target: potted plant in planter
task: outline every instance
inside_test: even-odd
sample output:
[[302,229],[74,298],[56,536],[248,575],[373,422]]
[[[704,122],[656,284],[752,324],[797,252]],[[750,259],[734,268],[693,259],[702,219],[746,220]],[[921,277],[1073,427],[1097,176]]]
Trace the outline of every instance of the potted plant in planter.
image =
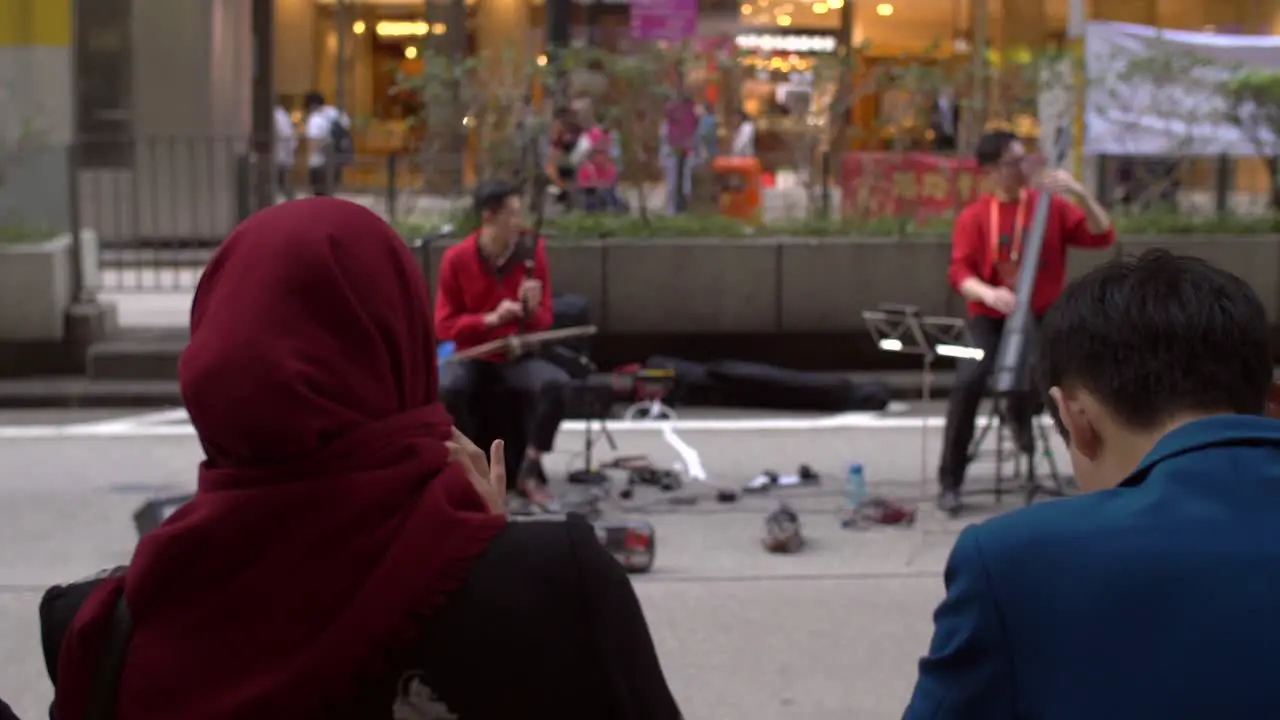
[[82,251],[78,258],[92,260],[76,268],[77,255],[73,235],[33,221],[22,212],[22,201],[14,190],[22,172],[22,167],[42,150],[47,149],[33,123],[26,121],[7,127],[0,123],[0,342],[61,342],[66,336],[67,314],[76,298],[77,269],[82,282],[92,282],[97,274],[96,238],[86,231],[81,233]]

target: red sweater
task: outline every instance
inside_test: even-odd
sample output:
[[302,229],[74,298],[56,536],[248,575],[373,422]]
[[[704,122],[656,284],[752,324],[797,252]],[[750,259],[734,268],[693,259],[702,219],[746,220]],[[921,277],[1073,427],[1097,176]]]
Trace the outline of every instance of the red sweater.
[[472,234],[444,252],[439,270],[435,308],[435,330],[438,342],[453,341],[459,351],[490,341],[518,333],[548,330],[552,326],[553,312],[547,259],[544,242],[540,237],[535,245],[532,277],[542,282],[542,297],[536,311],[527,319],[490,328],[485,325],[484,315],[494,310],[503,299],[519,300],[518,293],[520,285],[529,275],[524,262],[515,262],[501,275],[482,257],[477,242],[477,233]]
[[[1015,200],[998,203],[998,257],[992,257],[990,206],[996,200],[990,195],[980,198],[962,211],[954,223],[952,255],[948,275],[949,284],[958,291],[961,284],[970,277],[976,277],[989,284],[1002,285],[997,263],[1010,262],[1019,202]],[[1090,232],[1084,211],[1070,202],[1057,196],[1050,196],[1050,207],[1035,286],[1032,291],[1032,312],[1041,316],[1057,300],[1065,286],[1068,247],[1103,248],[1111,246],[1116,239],[1113,227],[1097,234]],[[1029,231],[1034,208],[1040,197],[1039,193],[1030,192],[1024,211],[1022,234],[1024,238]],[[970,315],[982,315],[999,318],[1003,315],[981,303],[969,302],[968,308]]]

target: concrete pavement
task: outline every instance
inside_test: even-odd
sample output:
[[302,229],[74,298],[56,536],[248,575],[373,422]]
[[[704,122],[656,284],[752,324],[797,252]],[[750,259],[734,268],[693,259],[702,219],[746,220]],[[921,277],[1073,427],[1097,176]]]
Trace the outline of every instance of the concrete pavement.
[[[766,467],[786,472],[805,461],[825,476],[822,486],[790,495],[812,544],[800,556],[769,556],[759,548],[762,520],[775,498],[752,498],[731,506],[706,502],[690,507],[670,507],[656,490],[620,511],[650,516],[658,530],[656,571],[635,581],[673,690],[691,720],[849,719],[882,720],[899,717],[914,681],[915,663],[931,632],[930,614],[942,591],[940,575],[955,534],[968,520],[943,520],[926,507],[916,528],[845,531],[837,523],[843,469],[851,460],[865,463],[873,492],[904,498],[932,495],[931,483],[921,483],[921,469],[935,465],[939,433],[936,418],[926,430],[918,417],[853,415],[829,418],[710,413],[682,422],[678,434],[716,482],[738,486]],[[26,719],[42,715],[51,694],[41,661],[36,608],[42,588],[127,559],[135,542],[130,513],[149,495],[191,488],[201,451],[179,413],[151,414],[139,422],[118,422],[106,411],[83,416],[64,414],[0,414],[0,654],[0,691]],[[685,460],[657,429],[618,423],[618,453],[647,453],[659,464]],[[548,467],[556,473],[580,463],[581,433],[571,424],[561,435]],[[973,517],[999,510],[987,499]],[[1002,508],[1017,507],[1017,499],[1007,497]]]

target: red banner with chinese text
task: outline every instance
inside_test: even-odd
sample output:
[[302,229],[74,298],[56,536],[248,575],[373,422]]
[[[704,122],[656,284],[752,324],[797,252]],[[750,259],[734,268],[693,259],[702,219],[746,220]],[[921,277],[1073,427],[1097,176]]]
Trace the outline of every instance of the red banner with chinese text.
[[847,152],[842,159],[840,182],[842,190],[842,214],[846,217],[871,218],[912,218],[918,221],[950,216],[977,197],[979,187],[976,162],[971,158],[959,158],[920,152],[895,153],[891,152]]

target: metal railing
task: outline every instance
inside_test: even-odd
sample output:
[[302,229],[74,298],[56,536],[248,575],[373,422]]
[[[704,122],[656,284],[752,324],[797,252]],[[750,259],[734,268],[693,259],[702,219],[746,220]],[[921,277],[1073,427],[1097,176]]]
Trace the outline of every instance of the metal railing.
[[[71,224],[78,230],[91,230],[98,240],[101,289],[111,291],[169,291],[193,289],[211,254],[238,223],[256,210],[254,191],[256,160],[248,137],[203,137],[157,136],[116,139],[83,138],[68,148]],[[415,153],[389,152],[358,155],[342,172],[333,194],[369,207],[389,220],[407,219],[425,222],[452,212],[459,198],[446,189],[461,187],[461,156],[425,158]],[[314,193],[302,152],[293,163],[272,167],[276,202]]]
[[[91,229],[98,239],[101,289],[112,291],[182,291],[193,289],[206,262],[223,238],[254,210],[255,161],[248,137],[200,137],[154,136],[112,140],[83,139],[69,147],[71,216],[76,229]],[[423,225],[450,217],[470,204],[464,188],[472,184],[478,171],[463,151],[429,152],[390,150],[358,154],[343,170],[333,194],[368,207],[390,221]],[[1241,211],[1242,204],[1266,204],[1267,194],[1236,186],[1241,161],[1219,158],[1176,162],[1132,161],[1099,158],[1095,181],[1100,198],[1107,204],[1167,202],[1177,212]],[[766,168],[792,178],[792,185],[775,189],[766,205],[766,218],[850,215],[854,194],[875,196],[898,180],[890,165],[860,174],[865,188],[844,178],[853,156],[806,155],[777,151],[760,157]],[[622,193],[635,212],[640,194],[646,197],[649,211],[663,212],[662,171],[655,163],[649,167],[624,169]],[[272,167],[276,202],[313,193],[305,156],[300,151],[291,163]],[[918,171],[921,199],[930,178]],[[638,182],[646,185],[646,193],[634,192]]]

